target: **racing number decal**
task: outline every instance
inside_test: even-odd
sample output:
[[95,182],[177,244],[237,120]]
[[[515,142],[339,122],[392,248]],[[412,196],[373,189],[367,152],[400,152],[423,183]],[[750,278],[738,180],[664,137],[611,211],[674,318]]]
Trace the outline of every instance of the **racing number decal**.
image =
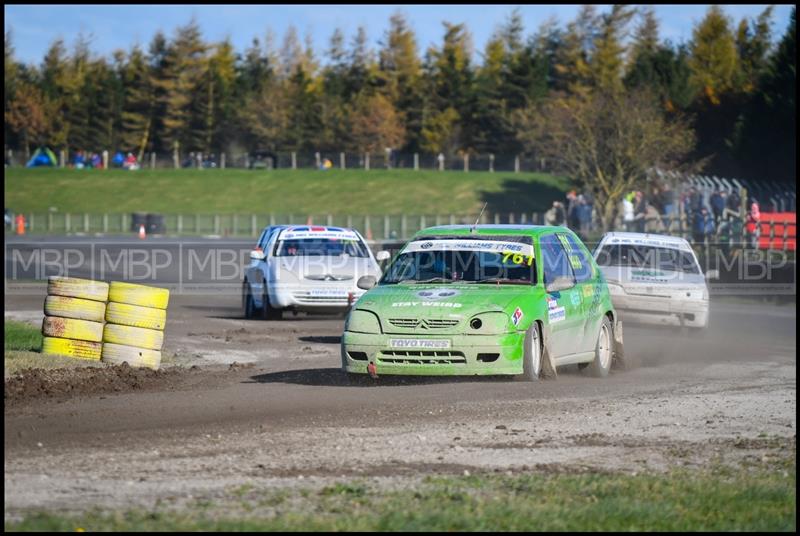
[[532,267],[533,255],[525,255],[525,254],[508,251],[502,253],[503,257],[502,262],[507,263],[510,257],[512,263],[520,265],[525,264]]

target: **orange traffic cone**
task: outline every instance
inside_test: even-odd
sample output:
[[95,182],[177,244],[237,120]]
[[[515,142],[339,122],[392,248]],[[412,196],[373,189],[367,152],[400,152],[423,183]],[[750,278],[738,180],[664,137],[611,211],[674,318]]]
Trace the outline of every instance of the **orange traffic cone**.
[[145,239],[146,237],[146,232],[144,224],[140,224],[139,231],[138,235],[140,239]]

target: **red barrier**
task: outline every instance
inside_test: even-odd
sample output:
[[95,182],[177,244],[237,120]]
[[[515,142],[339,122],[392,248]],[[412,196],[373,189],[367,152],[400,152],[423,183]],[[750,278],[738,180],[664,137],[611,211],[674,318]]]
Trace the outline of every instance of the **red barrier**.
[[768,213],[761,212],[760,226],[759,249],[796,250],[796,212]]

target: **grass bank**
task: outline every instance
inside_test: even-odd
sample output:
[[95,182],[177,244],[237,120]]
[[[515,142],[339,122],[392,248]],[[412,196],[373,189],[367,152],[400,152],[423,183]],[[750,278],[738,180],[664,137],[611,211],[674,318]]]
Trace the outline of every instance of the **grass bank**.
[[231,491],[224,505],[214,500],[198,499],[195,504],[178,511],[143,511],[97,512],[72,516],[49,513],[30,513],[20,521],[6,522],[6,531],[365,531],[792,531],[796,528],[795,457],[776,464],[695,470],[678,470],[665,475],[577,474],[530,474],[515,476],[432,477],[413,490],[379,491],[360,481],[336,484],[320,490],[262,490],[246,485]]
[[60,212],[97,214],[143,212],[171,214],[224,214],[277,213],[353,215],[362,214],[476,214],[487,201],[491,212],[540,212],[548,209],[554,199],[561,199],[568,185],[564,178],[538,173],[479,172],[391,170],[241,170],[203,170],[191,169],[138,171],[10,168],[5,170],[5,206],[18,213],[46,213],[53,208]]

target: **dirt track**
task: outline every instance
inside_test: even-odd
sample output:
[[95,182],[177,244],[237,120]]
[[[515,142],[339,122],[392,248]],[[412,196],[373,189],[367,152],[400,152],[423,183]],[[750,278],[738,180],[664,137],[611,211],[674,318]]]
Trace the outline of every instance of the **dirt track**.
[[[319,484],[360,475],[383,485],[401,486],[429,473],[560,470],[660,471],[672,467],[788,456],[795,451],[796,405],[796,308],[791,306],[713,304],[711,333],[705,340],[626,326],[627,351],[641,354],[643,367],[601,380],[586,377],[571,367],[561,371],[558,380],[532,384],[496,380],[381,379],[378,384],[349,385],[338,371],[342,318],[299,318],[280,322],[242,321],[236,298],[175,297],[170,307],[165,351],[185,368],[179,372],[137,377],[134,381],[93,390],[46,388],[10,398],[6,383],[5,434],[5,518],[24,508],[38,507],[77,510],[94,506],[127,507],[132,505],[181,504],[197,498],[213,498],[245,483],[274,487]],[[44,296],[6,297],[6,314],[35,321]],[[52,382],[82,385],[75,377],[55,377]],[[81,368],[68,374],[97,374]]]

